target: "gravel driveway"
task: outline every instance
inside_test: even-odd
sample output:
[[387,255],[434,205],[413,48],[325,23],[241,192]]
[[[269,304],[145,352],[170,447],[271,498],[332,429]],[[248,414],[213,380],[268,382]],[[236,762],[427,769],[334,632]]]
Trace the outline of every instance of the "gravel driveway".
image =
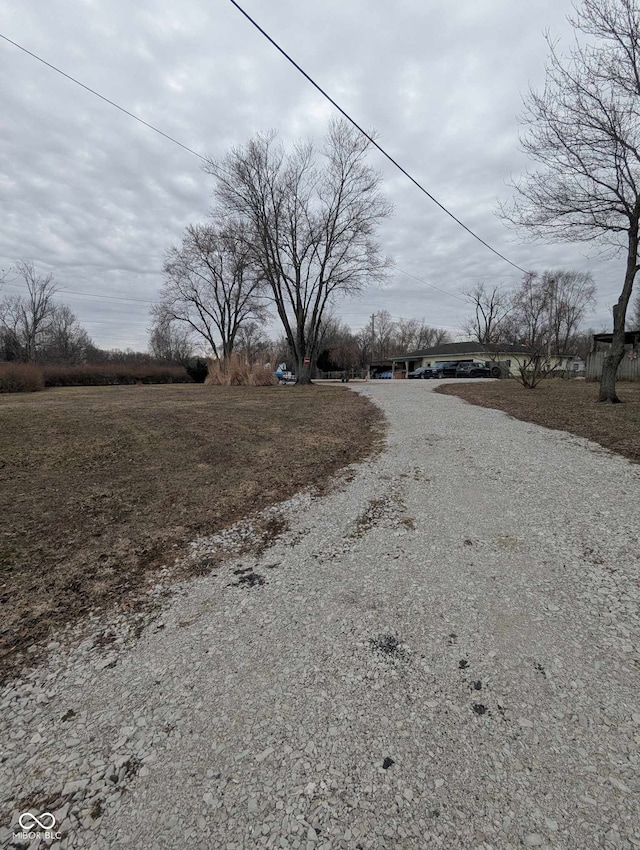
[[[348,471],[329,495],[301,495],[269,512],[288,521],[290,527],[273,546],[244,554],[246,528],[194,543],[191,558],[213,572],[176,588],[138,638],[124,617],[107,629],[100,622],[71,653],[54,651],[47,665],[0,694],[2,741],[0,846],[10,846],[20,812],[52,812],[63,838],[53,846],[72,848],[304,848],[397,848],[482,850],[531,847],[583,850],[640,847],[640,665],[639,642],[640,468],[584,440],[524,423],[432,392],[433,382],[384,382],[355,387],[382,407],[391,425],[383,454]],[[222,548],[230,560],[215,567]],[[160,584],[150,594],[163,600]]]

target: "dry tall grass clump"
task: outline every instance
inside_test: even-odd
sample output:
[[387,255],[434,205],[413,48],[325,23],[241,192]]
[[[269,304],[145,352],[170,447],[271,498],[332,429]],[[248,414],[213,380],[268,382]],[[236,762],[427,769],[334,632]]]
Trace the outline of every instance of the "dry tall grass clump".
[[273,373],[270,367],[266,368],[260,364],[254,364],[251,368],[249,379],[250,386],[258,387],[261,386],[271,386],[278,385],[279,382]]
[[21,392],[32,392],[43,390],[45,385],[42,369],[36,366],[28,364],[8,362],[9,363],[0,363],[0,393]]
[[259,364],[251,365],[236,354],[232,354],[228,362],[220,360],[210,362],[208,374],[204,384],[215,386],[266,386],[277,385],[277,380],[270,370]]
[[250,372],[250,367],[248,363],[240,359],[238,355],[232,354],[228,361],[218,359],[210,362],[209,366],[208,375],[205,381],[205,385],[230,386],[248,385]]

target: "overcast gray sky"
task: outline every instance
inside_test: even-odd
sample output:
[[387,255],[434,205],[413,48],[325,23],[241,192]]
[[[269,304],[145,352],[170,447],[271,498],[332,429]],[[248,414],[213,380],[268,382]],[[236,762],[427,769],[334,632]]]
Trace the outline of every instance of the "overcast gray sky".
[[[622,261],[588,254],[585,245],[525,244],[495,216],[497,201],[509,198],[508,181],[528,168],[527,160],[519,150],[517,119],[527,87],[542,85],[546,55],[545,28],[568,45],[570,0],[459,0],[455,3],[432,0],[323,0],[314,4],[280,0],[267,4],[245,0],[243,6],[358,122],[381,133],[379,141],[432,194],[499,251],[526,269],[569,268],[592,272],[598,288],[598,306],[587,322],[598,328],[610,325],[610,309],[621,289]],[[0,39],[1,191],[0,268],[25,258],[54,275],[61,289],[88,295],[59,292],[100,347],[146,348],[149,304],[159,293],[164,250],[178,242],[186,225],[206,217],[213,183],[202,171],[200,160],[113,108]],[[217,157],[261,130],[278,129],[285,142],[312,135],[321,137],[334,110],[227,0],[136,0],[0,0],[0,32],[205,156]],[[372,312],[386,308],[393,316],[424,318],[429,324],[457,330],[469,311],[458,293],[478,281],[514,283],[522,276],[462,230],[375,151],[370,161],[385,174],[384,188],[396,211],[381,233],[384,251],[393,255],[397,264],[387,283],[339,306],[337,312],[357,331]],[[443,293],[406,275],[405,271],[439,288]]]

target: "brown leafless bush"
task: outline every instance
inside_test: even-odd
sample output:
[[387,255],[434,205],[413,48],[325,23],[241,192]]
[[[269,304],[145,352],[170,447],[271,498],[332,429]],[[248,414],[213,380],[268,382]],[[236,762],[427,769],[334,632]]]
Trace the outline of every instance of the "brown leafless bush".
[[42,369],[32,365],[20,363],[9,362],[7,363],[0,363],[0,393],[19,392],[34,392],[44,389],[44,382]]
[[184,367],[148,364],[120,363],[105,363],[92,365],[74,366],[46,364],[43,368],[45,386],[50,387],[75,386],[96,386],[141,383],[145,384],[170,383],[183,383],[191,381]]

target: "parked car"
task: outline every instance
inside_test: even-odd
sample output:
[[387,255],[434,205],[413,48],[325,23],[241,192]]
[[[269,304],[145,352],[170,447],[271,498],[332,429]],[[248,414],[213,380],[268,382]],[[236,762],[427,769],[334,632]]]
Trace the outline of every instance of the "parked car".
[[289,370],[286,363],[279,364],[277,370],[273,373],[281,385],[283,385],[291,383],[295,383],[296,379],[295,375]]
[[457,371],[458,361],[443,361],[434,363],[432,367],[433,377],[437,379],[451,377],[455,377]]
[[460,362],[457,367],[456,372],[456,377],[468,377],[472,378],[487,377],[491,377],[491,368],[480,362]]
[[429,367],[421,366],[410,372],[406,375],[410,379],[428,379],[433,377],[433,370]]
[[384,372],[378,373],[376,377],[382,379],[390,379],[393,377],[393,373],[390,371],[386,371]]

